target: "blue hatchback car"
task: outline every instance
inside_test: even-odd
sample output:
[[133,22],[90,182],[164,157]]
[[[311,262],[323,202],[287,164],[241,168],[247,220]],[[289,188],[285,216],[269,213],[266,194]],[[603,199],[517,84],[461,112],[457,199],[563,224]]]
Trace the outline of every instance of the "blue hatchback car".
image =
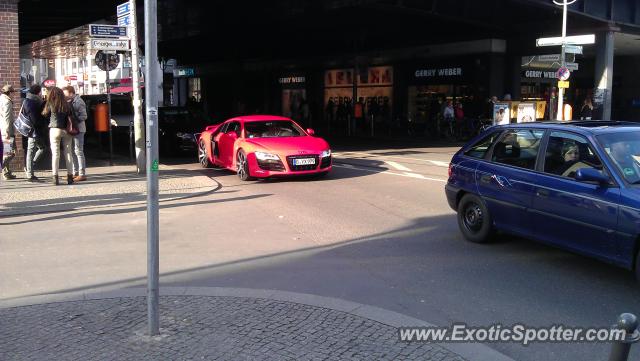
[[623,122],[581,121],[577,122],[539,122],[492,127],[471,141],[453,156],[449,169],[449,178],[445,189],[449,204],[457,213],[459,227],[465,238],[473,242],[487,242],[495,231],[499,231],[541,241],[602,260],[634,271],[640,280],[640,124]]

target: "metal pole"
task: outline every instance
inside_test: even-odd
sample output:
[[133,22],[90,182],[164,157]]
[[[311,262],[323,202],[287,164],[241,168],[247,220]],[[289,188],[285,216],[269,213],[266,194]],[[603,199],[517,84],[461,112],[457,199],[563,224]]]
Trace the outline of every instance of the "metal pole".
[[617,324],[612,328],[626,331],[626,336],[624,340],[616,341],[613,344],[611,353],[609,357],[609,361],[627,361],[632,343],[640,342],[640,332],[638,329],[638,319],[634,314],[624,313],[619,316]]
[[147,295],[148,317],[148,331],[150,336],[159,335],[159,212],[158,199],[159,195],[158,178],[158,90],[156,84],[159,84],[157,45],[157,0],[144,0],[145,24],[145,35],[146,65],[145,69],[146,113],[147,156],[146,160],[147,172],[147,248],[148,252],[147,261]]
[[[563,13],[562,36],[561,61],[561,68],[566,66],[565,58],[566,40],[567,13],[567,0],[564,0],[563,5]],[[563,100],[564,94],[564,88],[559,87],[558,94],[558,103],[557,120],[562,120],[564,117],[563,107],[564,99]]]
[[112,115],[111,106],[110,83],[110,79],[109,62],[110,54],[105,54],[106,60],[106,86],[107,94],[108,114],[108,118],[109,140],[109,165],[113,167],[113,150],[112,129],[111,121]]
[[136,165],[138,174],[144,174],[146,169],[145,164],[145,149],[144,145],[145,137],[144,120],[142,114],[142,104],[140,86],[139,59],[138,51],[137,18],[137,9],[136,0],[130,0],[131,4],[131,22],[130,26],[131,40],[132,81],[133,89],[134,130],[135,144]]

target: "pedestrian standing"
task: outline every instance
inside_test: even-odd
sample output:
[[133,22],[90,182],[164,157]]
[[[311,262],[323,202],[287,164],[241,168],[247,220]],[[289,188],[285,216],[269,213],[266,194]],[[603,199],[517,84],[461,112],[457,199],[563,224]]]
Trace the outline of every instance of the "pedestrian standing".
[[23,111],[25,116],[30,120],[33,127],[33,132],[28,137],[28,142],[26,159],[25,164],[25,172],[27,177],[27,181],[32,182],[37,182],[38,178],[34,174],[34,164],[40,160],[44,154],[45,148],[45,138],[47,134],[47,124],[45,118],[41,115],[44,108],[44,102],[41,97],[42,88],[38,85],[33,85],[30,88],[23,103]]
[[52,156],[52,181],[54,185],[59,185],[58,174],[60,158],[60,145],[62,141],[65,158],[65,162],[67,173],[67,184],[73,184],[73,175],[72,171],[73,165],[73,159],[71,150],[73,138],[66,130],[68,121],[71,121],[72,113],[70,106],[65,99],[63,91],[56,87],[50,89],[46,103],[42,114],[49,119],[49,133]]
[[584,101],[583,105],[580,112],[580,116],[581,120],[591,120],[593,116],[593,108],[594,110],[593,104],[590,98],[588,96]]
[[5,180],[15,179],[17,177],[9,170],[9,163],[15,156],[16,149],[15,144],[14,120],[13,107],[13,101],[9,95],[15,91],[11,85],[7,84],[2,87],[0,91],[0,132],[2,135],[3,150],[2,157],[2,178]]
[[80,96],[75,93],[75,89],[71,86],[67,86],[63,90],[65,96],[70,102],[71,106],[71,110],[78,124],[79,133],[73,137],[73,150],[75,156],[73,160],[73,167],[74,181],[86,181],[86,160],[84,154],[84,139],[86,131],[86,126],[85,122],[87,118],[87,112],[85,103]]

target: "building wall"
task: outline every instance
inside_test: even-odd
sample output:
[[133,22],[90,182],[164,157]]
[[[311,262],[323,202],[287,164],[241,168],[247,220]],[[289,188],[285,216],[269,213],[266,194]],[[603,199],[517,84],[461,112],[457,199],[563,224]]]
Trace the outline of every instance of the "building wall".
[[[14,112],[16,116],[20,108],[21,101],[20,94],[20,73],[19,38],[18,7],[18,0],[0,0],[0,81],[1,85],[10,84],[17,90],[12,95],[14,103]],[[22,137],[18,135],[16,138],[17,155],[9,166],[14,170],[22,169],[24,162],[24,154],[22,146]]]

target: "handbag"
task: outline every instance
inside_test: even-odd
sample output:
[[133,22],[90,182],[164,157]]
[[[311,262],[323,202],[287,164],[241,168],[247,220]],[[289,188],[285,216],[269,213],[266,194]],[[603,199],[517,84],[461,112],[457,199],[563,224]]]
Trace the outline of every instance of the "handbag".
[[17,118],[14,122],[14,127],[22,136],[29,137],[33,135],[34,129],[33,125],[30,119],[23,113],[24,101],[21,107]]
[[79,134],[79,128],[78,128],[72,115],[71,114],[67,116],[67,120],[66,131],[69,135],[75,136],[75,135]]

